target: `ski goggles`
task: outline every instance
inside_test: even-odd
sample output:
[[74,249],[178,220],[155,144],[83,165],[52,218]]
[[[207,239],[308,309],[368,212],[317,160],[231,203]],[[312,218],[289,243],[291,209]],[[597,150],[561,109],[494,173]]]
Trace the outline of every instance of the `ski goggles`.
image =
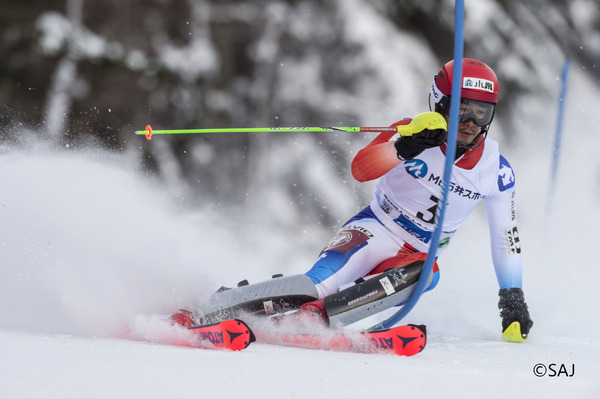
[[495,110],[495,105],[491,103],[475,100],[465,98],[461,98],[461,102],[459,108],[459,123],[465,123],[471,120],[479,127],[484,127],[490,124],[493,118]]

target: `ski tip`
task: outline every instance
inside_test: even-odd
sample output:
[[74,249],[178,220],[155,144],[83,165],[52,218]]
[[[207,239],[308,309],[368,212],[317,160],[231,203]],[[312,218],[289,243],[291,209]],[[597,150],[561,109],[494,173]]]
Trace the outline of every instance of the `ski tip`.
[[234,319],[232,320],[238,323],[238,325],[243,326],[247,329],[249,336],[249,340],[248,345],[256,341],[256,337],[253,331],[248,325],[247,323],[242,320],[238,319]]
[[378,330],[368,333],[373,340],[373,344],[381,350],[403,356],[413,356],[423,351],[427,343],[426,325],[407,324],[407,325],[396,326],[389,329]]
[[408,326],[413,327],[420,330],[422,333],[426,335],[426,325],[420,325],[412,324],[408,324]]
[[223,349],[233,351],[239,351],[248,347],[251,343],[257,341],[253,331],[244,321],[237,319],[227,319],[216,323],[189,327],[187,329],[199,339],[191,346],[198,347],[206,347],[218,349]]
[[[407,326],[412,330],[412,334],[409,335],[410,339],[414,339],[415,341],[411,343],[411,345],[406,346],[406,341],[405,343],[403,339],[403,350],[399,354],[407,356],[412,356],[419,353],[423,351],[427,343],[427,339],[426,326],[424,325],[408,324]],[[400,336],[397,337],[401,338]]]
[[502,339],[505,341],[510,342],[520,343],[525,341],[528,335],[521,333],[521,327],[519,322],[513,322],[505,329],[502,335]]

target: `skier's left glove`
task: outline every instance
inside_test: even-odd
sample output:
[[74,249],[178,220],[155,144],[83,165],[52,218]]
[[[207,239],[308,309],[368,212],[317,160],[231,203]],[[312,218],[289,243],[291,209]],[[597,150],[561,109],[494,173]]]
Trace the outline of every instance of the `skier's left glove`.
[[428,148],[439,146],[444,143],[447,137],[447,130],[443,129],[425,129],[420,132],[413,134],[410,136],[402,136],[398,138],[394,144],[399,159],[404,160],[410,160],[412,159]]
[[508,289],[500,289],[499,294],[500,299],[498,305],[502,319],[503,339],[512,342],[521,342],[526,339],[533,324],[533,322],[530,317],[527,305],[524,299],[524,295],[522,289],[518,288],[512,288]]

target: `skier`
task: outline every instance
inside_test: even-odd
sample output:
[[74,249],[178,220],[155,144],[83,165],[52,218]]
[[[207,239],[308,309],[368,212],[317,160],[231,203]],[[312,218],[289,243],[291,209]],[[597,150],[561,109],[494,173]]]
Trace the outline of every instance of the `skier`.
[[[382,133],[356,155],[352,163],[352,175],[360,182],[379,179],[372,202],[340,228],[322,251],[315,264],[306,274],[284,277],[277,275],[271,280],[251,285],[244,281],[234,288],[220,288],[197,313],[183,310],[170,317],[173,322],[187,326],[214,322],[246,312],[270,315],[298,309],[292,316],[298,319],[315,318],[327,324],[347,325],[406,301],[414,289],[430,245],[438,245],[439,256],[478,202],[485,201],[490,231],[493,262],[499,286],[499,306],[504,339],[519,342],[526,339],[533,324],[522,292],[522,258],[515,211],[515,178],[510,163],[500,154],[497,142],[486,138],[494,116],[499,90],[497,77],[491,68],[477,60],[465,58],[463,62],[459,119],[457,138],[457,147],[440,243],[432,243],[436,209],[442,195],[442,178],[444,167],[451,96],[453,61],[446,63],[434,78],[430,93],[430,110],[433,102],[434,112],[423,113],[412,119],[404,119],[391,126],[414,126],[418,129],[411,136],[398,136],[394,133]],[[439,278],[439,266],[436,261],[426,290],[434,288]]]

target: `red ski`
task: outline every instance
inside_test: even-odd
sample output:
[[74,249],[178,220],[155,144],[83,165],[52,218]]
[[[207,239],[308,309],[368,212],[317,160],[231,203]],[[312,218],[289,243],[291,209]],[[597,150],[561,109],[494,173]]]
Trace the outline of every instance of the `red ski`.
[[422,351],[426,344],[426,327],[422,325],[403,325],[384,330],[363,332],[341,331],[325,331],[320,334],[301,334],[278,332],[276,330],[256,332],[257,342],[280,345],[314,349],[363,353],[388,353],[405,356],[412,356]]
[[184,328],[180,326],[166,325],[156,329],[128,329],[123,333],[122,338],[138,340],[168,345],[206,349],[216,349],[236,351],[242,350],[249,346],[256,339],[252,331],[245,322],[235,319],[229,319],[214,324]]
[[235,351],[243,350],[250,345],[250,343],[255,341],[255,337],[252,331],[245,322],[237,319],[230,319],[215,324],[191,327],[187,329],[192,333],[191,346],[198,347],[211,347],[217,349],[225,349]]

